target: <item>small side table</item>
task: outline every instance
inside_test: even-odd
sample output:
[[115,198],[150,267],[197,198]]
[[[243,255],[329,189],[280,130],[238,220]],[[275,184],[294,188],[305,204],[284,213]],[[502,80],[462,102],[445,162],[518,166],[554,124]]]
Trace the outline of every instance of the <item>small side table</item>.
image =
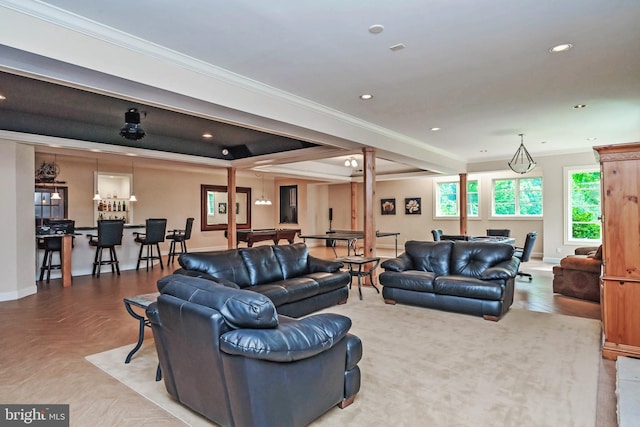
[[[360,256],[346,256],[348,257],[337,258],[336,260],[348,265],[350,276],[358,278],[358,288],[360,301],[363,299],[361,287],[361,278],[367,276],[370,278],[371,284],[378,293],[380,293],[379,289],[376,286],[373,279],[373,272],[378,266],[380,262],[380,257],[374,257],[368,258]],[[373,263],[373,266],[367,269],[363,269],[364,265]],[[356,270],[354,266],[358,267]]]
[[134,348],[130,351],[125,360],[125,363],[129,363],[133,355],[141,348],[144,338],[144,327],[146,326],[150,327],[149,321],[146,317],[146,313],[143,312],[143,315],[138,314],[133,310],[132,306],[141,308],[145,310],[151,303],[155,302],[160,294],[157,292],[144,294],[124,298],[124,304],[127,311],[134,318],[139,321],[139,332],[138,341]]

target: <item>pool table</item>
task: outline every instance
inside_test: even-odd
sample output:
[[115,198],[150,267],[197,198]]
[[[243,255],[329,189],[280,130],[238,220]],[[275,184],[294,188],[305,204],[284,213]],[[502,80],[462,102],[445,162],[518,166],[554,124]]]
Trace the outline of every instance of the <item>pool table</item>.
[[[295,236],[300,233],[301,229],[257,229],[253,230],[237,230],[237,236],[236,247],[241,242],[246,242],[248,247],[252,247],[255,242],[271,240],[277,245],[280,240],[287,240],[290,244],[294,242]],[[225,237],[227,237],[227,231],[225,231]]]

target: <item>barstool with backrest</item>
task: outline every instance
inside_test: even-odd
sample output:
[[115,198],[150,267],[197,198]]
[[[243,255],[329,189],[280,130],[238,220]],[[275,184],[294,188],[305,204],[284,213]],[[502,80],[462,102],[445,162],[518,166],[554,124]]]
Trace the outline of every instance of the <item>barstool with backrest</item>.
[[[148,271],[150,262],[153,268],[153,260],[158,259],[162,270],[163,269],[163,265],[159,243],[165,240],[166,225],[167,221],[166,218],[151,218],[146,220],[145,233],[134,232],[135,237],[134,241],[141,244],[136,269],[138,271],[141,260],[146,260],[146,270]],[[146,245],[146,256],[143,256],[143,250]],[[154,255],[154,246],[157,251],[157,255]]]
[[[40,237],[38,240],[38,249],[44,249],[44,254],[40,272],[39,281],[41,282],[43,279],[45,271],[47,272],[47,278],[46,283],[50,282],[51,269],[61,269],[61,265],[62,237],[48,235],[47,237]],[[75,220],[48,220],[42,224],[50,228],[48,234],[56,235],[65,234],[74,234],[75,230]],[[58,254],[59,264],[53,264],[53,256],[56,251]]]
[[[177,254],[183,254],[187,253],[186,240],[190,240],[194,218],[187,218],[186,225],[184,230],[175,229],[170,231],[166,238],[171,241],[169,251],[167,263],[173,262]],[[180,243],[180,252],[176,252],[176,242]]]
[[[116,244],[121,246],[124,226],[124,220],[98,220],[97,235],[87,234],[90,246],[96,247],[96,251],[93,264],[92,275],[100,277],[101,265],[111,265],[112,273],[116,272],[120,276],[119,263],[115,249]],[[105,248],[109,250],[110,257],[108,261],[102,259],[102,253]]]

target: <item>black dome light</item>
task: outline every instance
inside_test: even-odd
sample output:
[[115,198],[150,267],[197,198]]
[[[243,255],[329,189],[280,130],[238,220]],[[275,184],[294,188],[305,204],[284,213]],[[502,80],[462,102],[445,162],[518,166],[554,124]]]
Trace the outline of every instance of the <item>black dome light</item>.
[[140,114],[136,108],[130,108],[125,114],[125,126],[120,129],[120,135],[125,138],[131,140],[137,140],[141,139],[145,136],[145,132],[142,128],[140,124]]

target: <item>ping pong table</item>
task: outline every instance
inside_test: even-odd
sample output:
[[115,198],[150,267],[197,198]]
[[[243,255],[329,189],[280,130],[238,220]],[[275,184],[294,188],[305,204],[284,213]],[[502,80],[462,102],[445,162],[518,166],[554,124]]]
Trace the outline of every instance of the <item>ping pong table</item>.
[[[333,230],[335,231],[330,231],[325,234],[309,235],[300,235],[299,237],[303,239],[306,243],[306,239],[313,239],[322,240],[329,242],[337,258],[338,256],[335,247],[335,241],[343,241],[347,242],[347,256],[351,256],[351,250],[353,250],[353,254],[357,256],[357,240],[364,239],[364,231],[346,230]],[[395,240],[395,256],[398,257],[398,238],[399,232],[386,232],[376,231],[376,236],[377,238],[394,236]]]

